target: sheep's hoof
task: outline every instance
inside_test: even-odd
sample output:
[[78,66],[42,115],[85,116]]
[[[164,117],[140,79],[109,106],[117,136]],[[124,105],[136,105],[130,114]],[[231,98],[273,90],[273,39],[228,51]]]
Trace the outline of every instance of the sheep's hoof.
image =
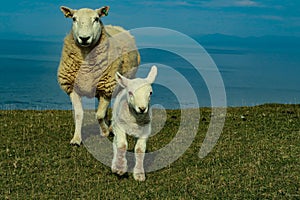
[[101,136],[106,137],[108,137],[110,132],[109,131],[108,129],[103,130],[102,128],[101,132]]
[[108,129],[109,133],[113,133],[113,129],[112,126],[108,126],[110,127]]
[[74,137],[70,142],[71,145],[80,146],[81,144],[81,139],[80,138],[76,138]]
[[145,179],[145,173],[134,173],[133,176],[136,181],[145,181],[146,177]]
[[101,136],[106,137],[108,137],[110,132],[109,133],[109,128],[103,120],[99,120],[101,132]]

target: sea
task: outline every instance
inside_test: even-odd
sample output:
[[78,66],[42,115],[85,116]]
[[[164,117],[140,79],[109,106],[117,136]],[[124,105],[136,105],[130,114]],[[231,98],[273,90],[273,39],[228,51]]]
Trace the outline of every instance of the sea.
[[[247,38],[247,42],[242,42],[240,38],[232,43],[232,39],[221,42],[219,35],[218,39],[206,38],[195,39],[203,48],[200,53],[188,51],[196,56],[210,58],[214,66],[213,73],[206,73],[211,69],[200,70],[185,58],[173,52],[149,47],[140,50],[141,58],[141,65],[137,73],[137,77],[146,77],[151,66],[155,64],[158,68],[158,77],[153,86],[153,94],[151,102],[155,106],[170,109],[221,106],[235,107],[240,106],[251,106],[269,103],[300,104],[300,56],[299,46],[289,40],[289,44],[284,43],[284,38],[274,38],[268,42],[261,42],[268,40],[264,38]],[[0,110],[47,110],[51,109],[60,110],[71,110],[72,106],[68,95],[61,90],[57,80],[57,69],[59,64],[62,47],[62,41],[14,40],[0,40]],[[83,98],[84,106],[88,108],[95,108],[98,100]]]

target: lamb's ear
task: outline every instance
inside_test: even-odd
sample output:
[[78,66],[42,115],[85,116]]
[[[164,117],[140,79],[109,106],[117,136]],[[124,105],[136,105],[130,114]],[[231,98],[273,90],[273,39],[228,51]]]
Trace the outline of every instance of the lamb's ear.
[[108,14],[108,12],[110,8],[109,6],[106,6],[102,7],[98,9],[96,9],[97,14],[98,12],[99,17],[107,16]]
[[153,83],[154,82],[157,75],[157,68],[154,64],[154,66],[152,66],[150,71],[146,79],[149,83]]
[[61,6],[60,9],[63,13],[65,16],[65,17],[70,18],[72,18],[75,11],[75,10],[72,9],[65,6]]
[[124,88],[128,86],[128,79],[120,74],[119,72],[116,72],[115,77],[118,83]]

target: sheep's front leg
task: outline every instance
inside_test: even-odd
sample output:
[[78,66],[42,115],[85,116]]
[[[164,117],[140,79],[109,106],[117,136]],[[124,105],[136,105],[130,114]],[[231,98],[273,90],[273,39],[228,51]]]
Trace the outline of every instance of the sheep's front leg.
[[128,144],[126,138],[126,133],[120,130],[114,130],[114,134],[115,134],[113,141],[113,150],[114,154],[112,162],[112,166],[111,168],[113,173],[117,173],[118,175],[122,175],[126,173],[127,171],[127,166],[126,153]]
[[82,140],[81,137],[81,132],[83,116],[83,109],[82,105],[81,98],[74,90],[71,94],[70,92],[70,97],[73,107],[74,111],[75,129],[74,135],[72,140],[71,140],[70,144],[75,145],[81,146],[80,145]]
[[96,114],[96,116],[98,120],[101,130],[101,135],[107,137],[109,134],[109,130],[107,125],[105,121],[105,116],[106,118],[108,108],[110,101],[110,100],[103,97],[100,97],[99,99],[99,103],[98,108]]
[[135,180],[140,181],[145,181],[145,176],[144,167],[143,162],[144,164],[144,157],[146,148],[146,144],[147,138],[138,138],[137,142],[135,146],[135,166],[133,170],[133,175]]

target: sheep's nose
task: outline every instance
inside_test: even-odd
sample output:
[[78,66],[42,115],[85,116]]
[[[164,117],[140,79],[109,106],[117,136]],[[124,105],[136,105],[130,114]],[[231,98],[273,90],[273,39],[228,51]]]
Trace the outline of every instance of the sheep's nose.
[[146,108],[147,107],[139,107],[140,112],[143,113],[145,112]]
[[87,43],[87,42],[90,38],[90,36],[86,37],[79,37],[84,45],[85,44]]

